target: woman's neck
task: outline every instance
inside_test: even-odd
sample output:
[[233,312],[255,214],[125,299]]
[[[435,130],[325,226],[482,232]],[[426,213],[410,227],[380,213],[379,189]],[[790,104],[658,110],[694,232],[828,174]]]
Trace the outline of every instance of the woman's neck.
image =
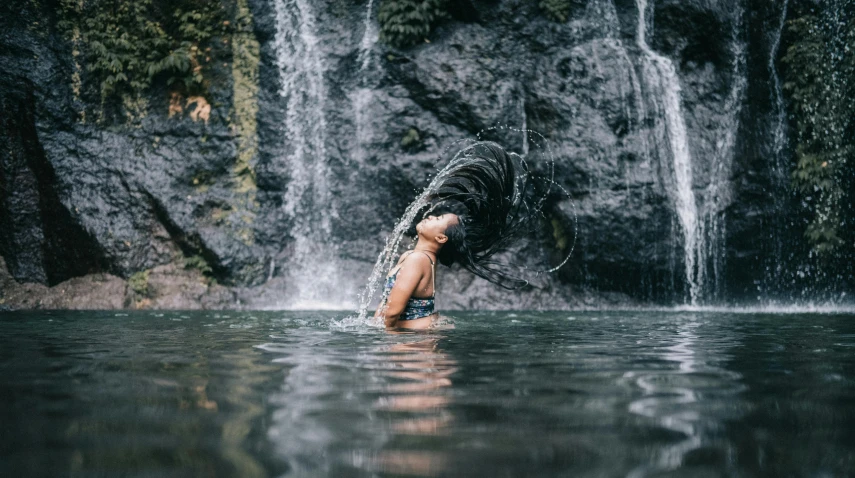
[[431,254],[433,259],[435,259],[440,246],[426,241],[425,242],[419,241],[414,247],[414,251],[429,253]]

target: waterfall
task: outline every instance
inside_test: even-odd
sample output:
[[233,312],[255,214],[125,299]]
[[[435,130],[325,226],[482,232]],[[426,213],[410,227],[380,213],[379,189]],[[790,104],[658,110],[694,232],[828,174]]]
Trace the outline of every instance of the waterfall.
[[783,0],[783,5],[775,35],[771,46],[768,65],[773,83],[773,92],[775,103],[775,113],[776,119],[774,127],[773,140],[773,157],[775,169],[775,179],[786,181],[787,177],[786,166],[786,159],[783,154],[787,141],[786,126],[787,128],[786,110],[783,97],[782,86],[775,63],[787,14],[788,6],[788,0]]
[[524,158],[528,156],[530,147],[529,142],[528,120],[527,115],[525,108],[525,101],[523,96],[520,101],[520,106],[522,122],[521,130],[522,136],[522,148],[521,146],[522,155]]
[[379,38],[379,33],[374,22],[372,21],[373,15],[373,6],[374,0],[369,0],[367,5],[364,23],[363,37],[360,43],[360,51],[358,57],[358,61],[360,65],[360,72],[365,71],[369,65],[371,58],[371,52],[372,48]]
[[331,220],[336,214],[330,191],[329,159],[325,147],[327,126],[324,113],[327,96],[324,80],[325,65],[320,51],[315,20],[307,0],[275,0],[276,35],[274,40],[281,83],[280,95],[286,103],[285,132],[291,150],[285,159],[290,176],[283,207],[286,214],[292,222],[291,233],[294,249],[287,267],[290,285],[293,291],[290,296],[301,302],[282,304],[287,307],[310,308],[321,304],[327,307],[329,298],[342,295],[337,287],[334,246],[330,244]]
[[770,239],[772,250],[766,266],[764,284],[767,293],[771,290],[777,289],[780,284],[779,276],[783,266],[783,247],[784,217],[781,213],[785,211],[789,176],[789,157],[787,153],[788,139],[786,109],[783,96],[782,85],[775,63],[779,49],[788,9],[788,0],[783,0],[782,8],[771,44],[768,63],[772,85],[772,94],[774,105],[774,118],[771,138],[772,142],[771,161],[771,193],[775,207],[775,217]]
[[702,275],[703,269],[698,267],[699,245],[703,238],[699,233],[698,209],[692,187],[693,179],[692,167],[686,127],[682,112],[679,81],[675,68],[669,59],[656,53],[646,44],[646,20],[647,0],[636,0],[638,12],[637,44],[642,53],[642,66],[643,76],[651,92],[651,97],[658,97],[662,101],[655,104],[664,116],[667,135],[671,153],[674,185],[667,190],[674,203],[684,242],[683,246],[685,275],[689,290],[690,304],[696,305],[701,294],[704,279]]
[[[700,292],[704,294],[703,299],[717,299],[721,296],[724,271],[724,260],[726,256],[726,236],[724,210],[726,206],[734,153],[734,146],[739,126],[741,109],[747,84],[746,69],[746,48],[742,33],[744,11],[738,2],[731,30],[730,47],[731,61],[730,90],[724,105],[725,118],[719,130],[720,135],[716,145],[715,161],[710,172],[710,181],[705,191],[701,237],[698,277],[705,280]],[[707,270],[710,265],[713,270]]]
[[[617,58],[626,65],[626,69],[635,102],[635,126],[638,126],[646,115],[640,83],[636,74],[635,67],[619,37],[620,25],[615,5],[613,0],[590,0],[586,5],[586,21],[596,27],[600,37],[604,39],[603,44],[610,47],[616,52]],[[633,115],[629,112],[632,106],[630,102],[626,100],[626,96],[622,91],[622,82],[619,86],[624,97],[627,117],[631,122]],[[633,125],[630,121],[630,130]]]
[[603,38],[617,38],[619,31],[619,23],[616,8],[612,0],[589,0],[586,5],[585,15],[586,23],[593,26],[597,31],[598,37]]
[[366,9],[363,34],[359,46],[357,61],[359,65],[359,77],[358,86],[350,95],[350,101],[353,106],[356,147],[356,158],[362,162],[366,156],[365,144],[369,142],[373,131],[371,127],[371,119],[365,114],[374,97],[374,88],[369,83],[369,68],[373,60],[372,50],[379,38],[379,33],[376,25],[373,21],[373,10],[374,0],[369,0]]

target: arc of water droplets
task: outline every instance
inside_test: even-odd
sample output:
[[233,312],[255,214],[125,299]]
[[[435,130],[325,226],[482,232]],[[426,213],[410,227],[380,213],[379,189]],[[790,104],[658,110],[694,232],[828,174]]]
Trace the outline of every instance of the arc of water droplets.
[[[386,239],[384,249],[380,252],[367,284],[359,298],[360,307],[358,312],[357,321],[363,324],[367,323],[367,311],[370,303],[377,291],[382,274],[393,266],[398,256],[397,252],[406,231],[420,210],[428,204],[427,198],[434,192],[443,181],[459,169],[476,162],[464,154],[466,147],[461,147],[448,164],[438,172],[428,185],[407,208],[390,235]],[[536,135],[543,139],[547,153],[547,162],[549,170],[548,177],[530,176],[531,179],[543,179],[547,184],[547,189],[531,208],[525,201],[524,206],[534,213],[541,213],[544,202],[552,187],[559,188],[569,200],[570,194],[554,181],[554,159],[545,138],[537,132],[504,126],[496,126],[479,132],[475,140],[469,139],[457,140],[444,149],[440,157],[444,157],[452,148],[458,147],[462,143],[473,144],[481,139],[482,134],[488,131],[503,129]],[[554,272],[564,265],[569,259],[575,247],[578,234],[578,220],[576,214],[575,204],[571,201],[574,218],[574,235],[572,245],[563,261],[558,266],[542,271],[533,271],[537,274]],[[525,165],[525,160],[521,159]]]

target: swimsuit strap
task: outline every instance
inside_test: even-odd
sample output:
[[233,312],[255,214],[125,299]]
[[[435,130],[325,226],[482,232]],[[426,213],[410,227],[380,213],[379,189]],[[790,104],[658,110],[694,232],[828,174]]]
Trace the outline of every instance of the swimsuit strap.
[[432,296],[436,298],[436,264],[433,263],[433,259],[431,259],[427,252],[423,251],[418,251],[423,254],[427,256],[427,257],[430,262],[430,287],[433,292]]
[[424,255],[428,257],[430,264],[431,262],[432,280],[432,296],[436,298],[435,279],[435,263],[427,253],[423,251],[419,251],[417,252],[422,252]]
[[405,254],[402,258],[401,262],[396,266],[397,270],[390,276],[387,276],[387,278],[396,277],[398,272],[401,270],[403,262],[414,252],[420,252],[424,254],[428,258],[431,265],[432,277],[432,296],[435,297],[436,296],[435,281],[435,263],[427,253],[423,251],[417,251],[411,250],[404,253]]

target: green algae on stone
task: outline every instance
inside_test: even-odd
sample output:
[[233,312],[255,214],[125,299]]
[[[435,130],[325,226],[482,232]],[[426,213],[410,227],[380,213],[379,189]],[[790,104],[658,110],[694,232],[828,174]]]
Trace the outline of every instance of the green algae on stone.
[[567,248],[568,242],[565,229],[561,221],[557,218],[552,218],[551,221],[553,238],[554,238],[556,247],[559,251],[563,251]]
[[131,275],[128,280],[128,284],[135,293],[143,297],[148,297],[150,292],[149,287],[149,270],[145,270],[143,271],[137,272]]
[[252,26],[252,16],[247,4],[247,0],[238,0],[234,34],[231,42],[233,57],[232,65],[233,85],[233,125],[236,132],[237,148],[237,159],[233,170],[236,182],[236,192],[252,196],[248,201],[252,204],[257,189],[254,170],[251,163],[258,151],[257,121],[259,81],[258,76],[260,52],[260,46],[254,34]]

